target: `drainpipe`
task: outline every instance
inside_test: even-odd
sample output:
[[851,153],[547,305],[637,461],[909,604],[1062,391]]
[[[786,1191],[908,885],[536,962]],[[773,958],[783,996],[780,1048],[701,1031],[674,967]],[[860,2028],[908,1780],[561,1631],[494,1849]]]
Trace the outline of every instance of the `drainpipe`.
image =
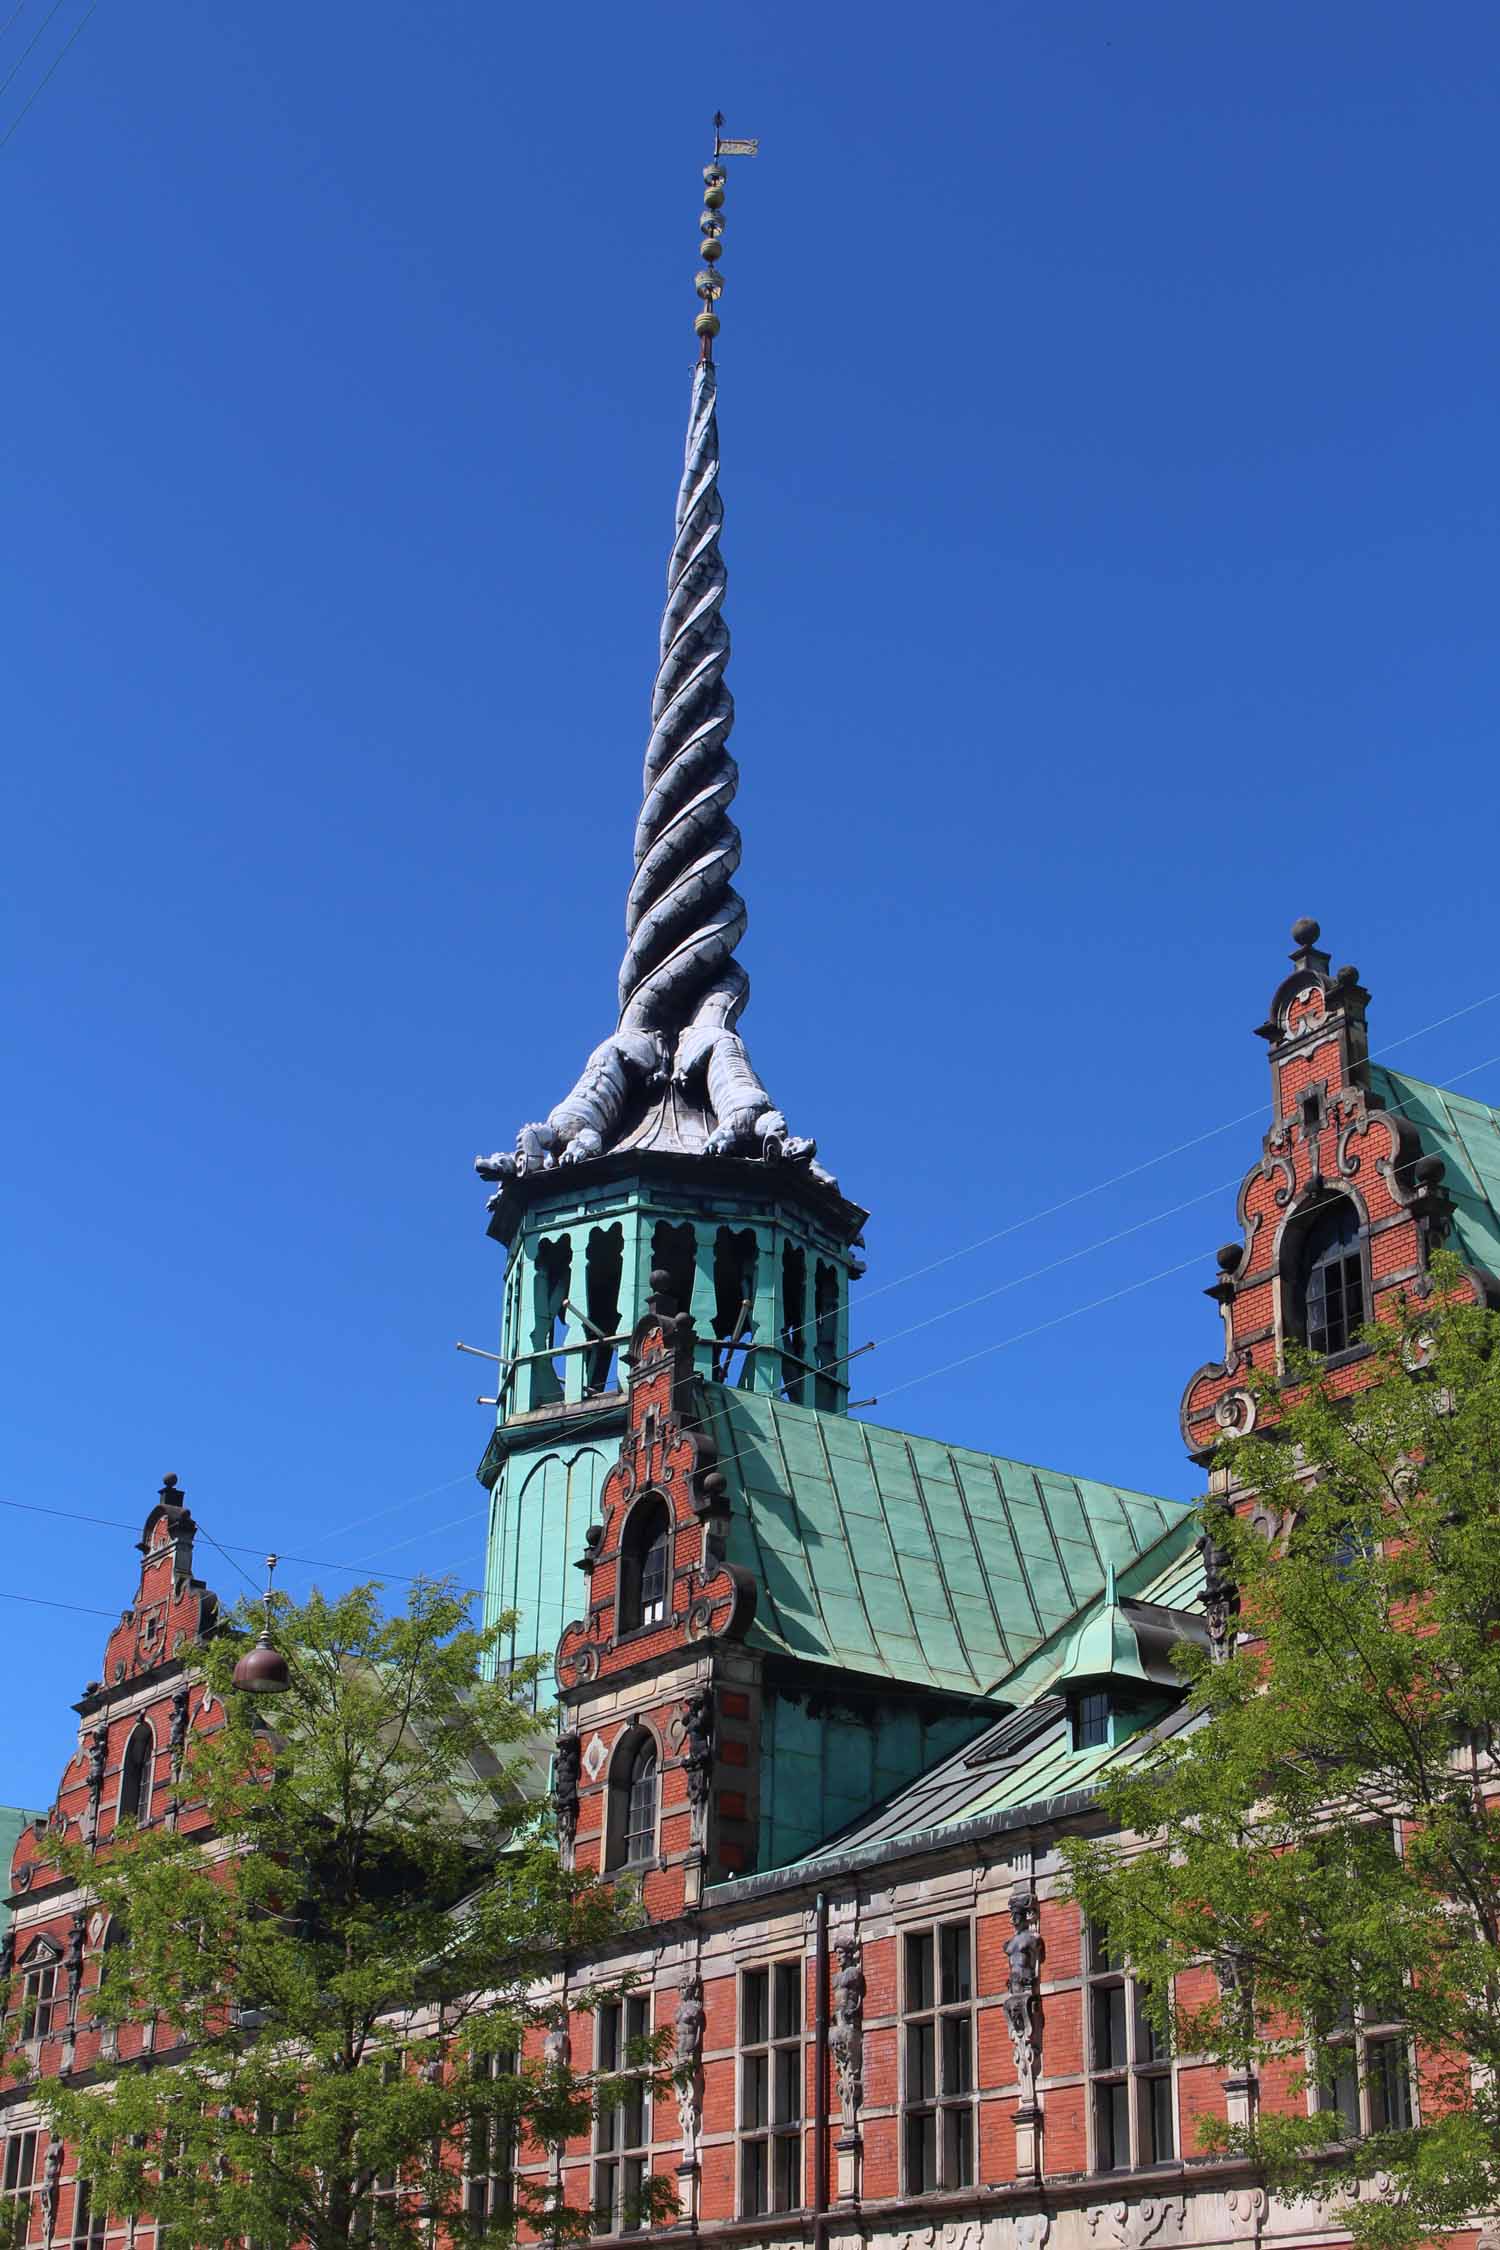
[[814,2134],[813,2250],[824,2250],[828,2228],[829,2176],[828,2151],[829,1983],[828,1894],[820,1890],[816,1896],[815,1919]]

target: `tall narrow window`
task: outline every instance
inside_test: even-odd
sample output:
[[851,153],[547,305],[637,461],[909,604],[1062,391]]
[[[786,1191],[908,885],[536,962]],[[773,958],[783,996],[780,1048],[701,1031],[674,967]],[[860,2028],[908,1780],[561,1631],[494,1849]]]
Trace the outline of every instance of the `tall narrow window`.
[[651,2031],[649,1995],[633,1995],[601,2005],[596,2014],[596,2069],[602,2074],[625,2076],[599,2103],[595,2124],[594,2207],[596,2232],[613,2233],[640,2230],[646,2222],[646,2185],[649,2173],[650,2121],[649,2057],[644,2046]]
[[658,1794],[658,1757],[655,1742],[643,1729],[624,1736],[614,1755],[610,1781],[606,1864],[611,1868],[641,1866],[655,1856]]
[[56,1994],[56,1986],[59,1952],[46,1939],[38,1939],[29,1949],[22,1963],[23,1972],[20,2017],[20,2036],[23,2042],[43,2040],[54,2030],[60,2007]]
[[740,1988],[740,2209],[746,2218],[797,2209],[802,2206],[803,2030],[803,1965],[799,1958],[741,1972]]
[[122,1762],[116,1816],[121,1820],[131,1819],[142,1822],[150,1818],[154,1756],[154,1739],[149,1725],[143,1719],[133,1729],[127,1741]]
[[1126,2170],[1166,2163],[1176,2154],[1175,2093],[1170,2045],[1154,2027],[1145,2004],[1145,1988],[1111,1960],[1104,1931],[1091,1924],[1087,1933],[1087,1980],[1088,2045],[1094,2139],[1094,2168],[1098,2171]]
[[1302,1336],[1309,1350],[1323,1356],[1335,1355],[1355,1343],[1366,1315],[1358,1212],[1349,1198],[1340,1195],[1313,1218],[1301,1240],[1292,1328]]
[[[378,2171],[371,2181],[366,2199],[356,2212],[351,2232],[351,2240],[363,2242],[373,2239],[378,2213],[386,2211],[394,2212],[400,2205],[402,2191],[399,2169]],[[379,2078],[382,2086],[392,2086],[402,2079],[406,2059],[404,2053],[388,2054],[378,2062]]]
[[106,2215],[94,2212],[91,2185],[87,2179],[80,2179],[75,2182],[73,2214],[70,2239],[73,2250],[104,2250],[106,2239]]
[[669,1513],[665,1501],[655,1495],[647,1495],[634,1507],[625,1527],[621,1544],[616,1632],[622,1634],[663,1622],[668,1612],[671,1538]]
[[39,2133],[33,2130],[10,2135],[4,2142],[3,2162],[0,2166],[0,2241],[7,2247],[24,2244],[29,2230],[33,2189],[37,2165]]
[[[477,2112],[471,2116],[465,2152],[464,2213],[470,2221],[481,2222],[512,2218],[514,2208],[514,2177],[517,2149],[516,2127],[512,2118]],[[474,2056],[472,2070],[475,2079],[490,2083],[513,2076],[518,2066],[515,2051],[503,2050]]]
[[974,2184],[974,2052],[972,1926],[964,1920],[906,1932],[903,1943],[903,2147],[906,2190],[910,2195]]

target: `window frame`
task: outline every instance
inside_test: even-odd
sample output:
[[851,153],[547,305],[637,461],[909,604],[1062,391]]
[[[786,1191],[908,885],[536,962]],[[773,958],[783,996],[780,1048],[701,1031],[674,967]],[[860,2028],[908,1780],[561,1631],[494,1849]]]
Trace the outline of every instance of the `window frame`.
[[[653,1995],[649,1991],[603,2002],[595,2012],[595,2074],[630,2077],[635,2085],[624,2100],[596,2107],[592,2139],[590,2190],[595,2233],[605,2235],[648,2233],[651,2223],[645,2200],[651,2172],[653,2118],[651,2066],[630,2062],[630,2050],[652,2036]],[[635,2118],[635,2135],[626,2130]]]
[[741,1966],[737,1979],[736,2181],[736,2211],[741,2218],[774,2218],[805,2209],[806,2047],[805,1955],[800,1951]]
[[107,2215],[92,2209],[92,2184],[86,2177],[75,2177],[73,2185],[73,2206],[68,2239],[70,2250],[105,2250],[108,2227]]
[[[901,1999],[899,2069],[901,2100],[901,2180],[906,2195],[972,2190],[977,2184],[978,2120],[976,1934],[972,1913],[905,1926],[901,1932]],[[927,1948],[925,1973],[913,1974],[924,1944]],[[949,1976],[949,1951],[954,1957],[953,1976]],[[920,2165],[913,2161],[917,2148],[923,2151]],[[958,1974],[962,1939],[963,1978]],[[924,2058],[914,2073],[915,2057]]]
[[[1091,2169],[1108,2176],[1161,2169],[1181,2162],[1176,2057],[1170,2038],[1164,2046],[1145,2009],[1145,1984],[1124,1964],[1117,1966],[1110,1960],[1104,1931],[1088,1922],[1083,1935],[1084,2048]],[[1117,2024],[1122,2052],[1100,2059],[1101,2010],[1107,2011],[1112,2049]],[[1106,2154],[1117,2156],[1122,2124],[1127,2161],[1105,2162]],[[1161,2147],[1161,2107],[1163,2101],[1171,2146]],[[1109,2106],[1108,2127],[1101,2123],[1106,2100]]]

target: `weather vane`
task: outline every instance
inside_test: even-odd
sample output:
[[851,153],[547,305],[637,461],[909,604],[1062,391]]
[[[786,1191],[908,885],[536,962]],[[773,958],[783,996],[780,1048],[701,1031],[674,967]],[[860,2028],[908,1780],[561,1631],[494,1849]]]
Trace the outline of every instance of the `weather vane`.
[[725,119],[721,111],[714,116],[714,155],[704,170],[704,207],[700,222],[701,235],[700,252],[703,264],[697,275],[695,285],[703,306],[695,321],[695,331],[700,339],[701,358],[711,361],[713,340],[722,325],[714,308],[724,286],[717,267],[722,254],[724,187],[726,176],[721,159],[728,156],[754,156],[758,150],[758,138],[726,138],[721,132]]

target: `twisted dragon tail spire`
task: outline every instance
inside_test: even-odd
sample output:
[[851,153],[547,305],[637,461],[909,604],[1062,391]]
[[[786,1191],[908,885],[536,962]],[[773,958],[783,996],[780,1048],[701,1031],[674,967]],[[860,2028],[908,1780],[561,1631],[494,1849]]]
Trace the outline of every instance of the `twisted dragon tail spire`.
[[723,507],[718,488],[719,455],[714,362],[705,355],[695,371],[683,473],[679,491],[640,812],[635,835],[635,872],[626,909],[627,944],[619,974],[620,1026],[680,1034],[706,995],[730,973],[724,1000],[737,1016],[749,983],[732,958],[748,916],[730,881],[740,860],[741,837],[729,814],[739,775],[727,746],[735,712],[725,677],[730,638],[721,610],[727,581],[719,544]]
[[514,1153],[475,1159],[482,1177],[504,1181],[528,1170],[595,1158],[627,1144],[689,1154],[778,1158],[807,1165],[830,1186],[832,1178],[813,1163],[815,1142],[790,1136],[735,1029],[750,983],[734,955],[748,916],[732,883],[742,843],[729,811],[739,776],[726,745],[735,714],[725,677],[730,638],[721,612],[727,579],[718,543],[722,521],[713,339],[718,334],[724,181],[721,154],[754,154],[756,143],[726,141],[716,133],[714,161],[705,169],[695,329],[700,341],[671,558],[626,920],[626,947],[618,976],[619,1028],[594,1050],[574,1087],[543,1121],[520,1128]]

